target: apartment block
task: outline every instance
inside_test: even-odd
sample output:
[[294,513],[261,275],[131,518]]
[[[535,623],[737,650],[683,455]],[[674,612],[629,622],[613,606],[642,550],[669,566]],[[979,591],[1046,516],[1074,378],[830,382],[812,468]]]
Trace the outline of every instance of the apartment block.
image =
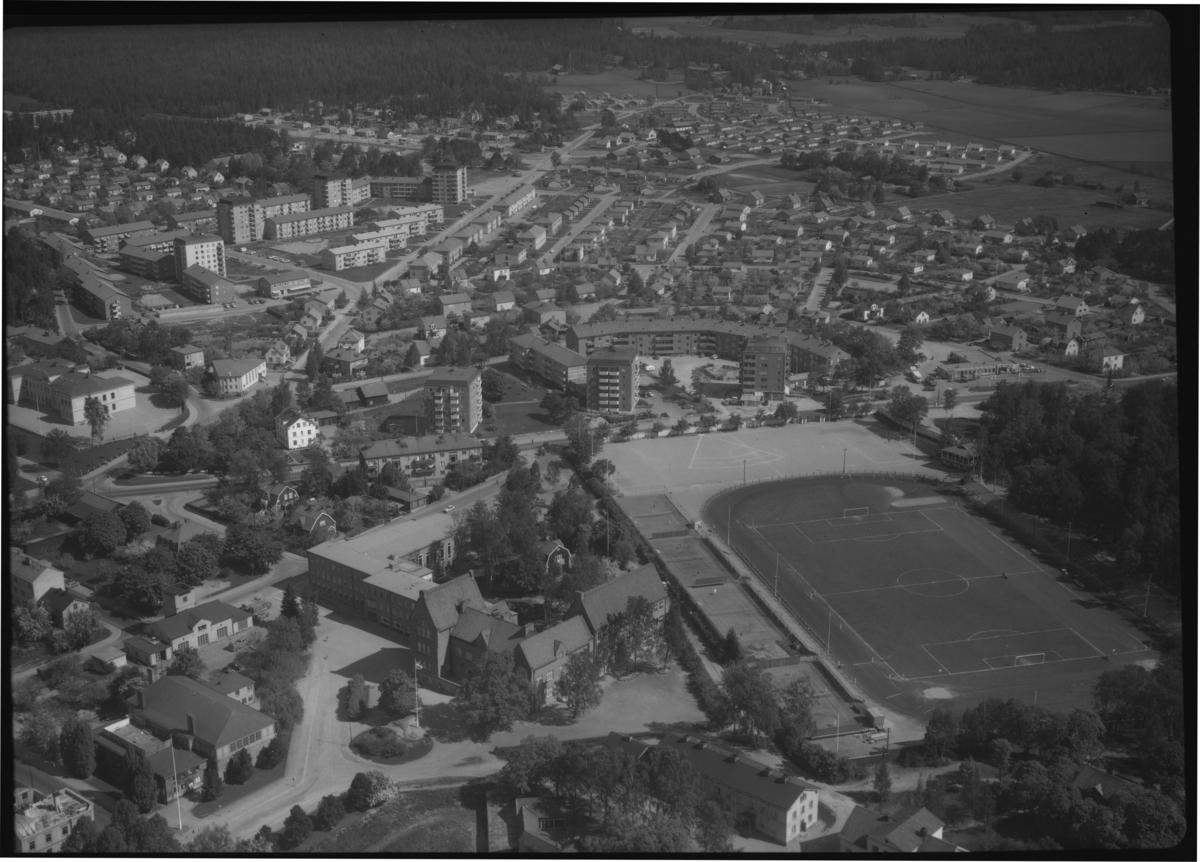
[[441,204],[457,204],[466,200],[468,191],[466,166],[452,163],[443,163],[435,166],[432,177],[432,201]]
[[285,271],[276,273],[270,273],[259,278],[257,282],[257,291],[262,296],[277,299],[309,290],[312,286],[312,281],[310,276],[303,272],[297,271]]
[[787,380],[790,368],[790,353],[788,343],[782,336],[749,339],[743,352],[740,373],[743,399],[750,398],[772,400],[783,400],[788,391]]
[[348,228],[354,226],[354,211],[350,205],[340,205],[330,208],[324,208],[272,217],[267,219],[264,233],[266,239],[281,239],[309,235],[321,232]]
[[233,283],[219,275],[199,265],[194,265],[187,268],[183,273],[181,289],[197,302],[204,304],[221,304],[233,301],[236,297],[235,287]]
[[264,359],[254,358],[237,360],[211,360],[208,364],[209,371],[217,380],[222,394],[242,394],[258,382],[266,374],[266,363]]
[[300,194],[262,199],[256,199],[246,196],[221,198],[216,210],[219,232],[226,242],[232,244],[259,241],[266,238],[266,224],[268,219],[310,211],[313,203],[308,195]]
[[174,238],[174,248],[176,279],[181,282],[185,280],[185,272],[193,266],[197,266],[223,277],[226,272],[224,245],[222,238],[211,234],[201,234]]
[[336,173],[315,173],[314,178],[314,201],[316,209],[325,209],[349,206],[351,201],[351,191],[352,181],[348,176]]
[[522,186],[503,198],[494,207],[507,217],[518,214],[535,202],[537,198],[537,190],[532,186]]
[[383,230],[394,226],[407,225],[410,231],[410,235],[422,235],[428,232],[430,226],[439,225],[444,222],[444,208],[438,204],[427,204],[419,206],[392,208],[392,217],[372,222],[367,225],[371,230]]
[[628,414],[633,412],[636,403],[639,381],[638,354],[635,349],[602,349],[594,352],[587,358],[587,410],[610,414]]
[[450,432],[472,433],[482,420],[482,372],[476,368],[452,369],[435,371],[424,383],[424,395],[427,399],[431,427],[439,434]]
[[322,253],[322,264],[324,269],[330,271],[337,271],[374,264],[384,260],[389,249],[389,243],[386,238],[354,244],[325,249]]
[[212,210],[204,210],[188,213],[168,214],[166,218],[168,227],[174,230],[187,230],[193,233],[203,233],[220,231],[216,209]]
[[91,228],[84,232],[83,237],[88,244],[94,246],[97,251],[101,253],[117,252],[121,240],[136,237],[154,234],[158,231],[150,221],[138,221],[129,224]]
[[560,345],[530,334],[509,338],[510,358],[514,365],[532,373],[565,390],[572,384],[584,387],[587,377],[587,357]]
[[374,198],[396,199],[401,200],[424,201],[432,200],[432,184],[430,179],[423,177],[371,177],[369,181],[370,196]]

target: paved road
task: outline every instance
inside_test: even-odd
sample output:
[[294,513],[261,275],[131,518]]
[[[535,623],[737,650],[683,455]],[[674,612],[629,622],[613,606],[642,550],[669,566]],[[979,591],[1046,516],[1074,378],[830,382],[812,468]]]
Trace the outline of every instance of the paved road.
[[805,304],[805,309],[816,311],[820,309],[820,302],[826,290],[828,289],[833,272],[833,268],[827,267],[822,267],[817,274],[814,280]]
[[544,257],[554,258],[561,250],[574,241],[585,228],[610,206],[617,197],[619,193],[608,193],[601,196],[596,206],[579,220],[544,253]]
[[692,226],[687,232],[682,240],[667,260],[668,264],[674,261],[686,252],[686,249],[701,238],[713,218],[720,210],[720,205],[710,203],[703,205],[701,212],[697,216]]

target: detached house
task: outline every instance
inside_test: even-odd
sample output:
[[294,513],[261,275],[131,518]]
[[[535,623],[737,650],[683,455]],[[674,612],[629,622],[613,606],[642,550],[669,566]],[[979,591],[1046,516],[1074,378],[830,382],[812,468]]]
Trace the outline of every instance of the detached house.
[[943,838],[944,824],[925,808],[914,806],[904,808],[891,815],[880,814],[860,806],[854,806],[839,835],[841,853],[951,853],[967,851]]

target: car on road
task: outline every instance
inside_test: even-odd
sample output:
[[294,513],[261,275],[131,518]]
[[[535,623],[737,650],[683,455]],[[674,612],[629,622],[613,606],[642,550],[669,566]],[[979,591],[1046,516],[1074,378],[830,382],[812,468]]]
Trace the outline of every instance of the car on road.
[[512,175],[514,177],[521,177],[523,173],[519,172],[513,172]]
[[456,506],[452,504],[443,508],[442,511],[444,513],[449,513],[455,510]]

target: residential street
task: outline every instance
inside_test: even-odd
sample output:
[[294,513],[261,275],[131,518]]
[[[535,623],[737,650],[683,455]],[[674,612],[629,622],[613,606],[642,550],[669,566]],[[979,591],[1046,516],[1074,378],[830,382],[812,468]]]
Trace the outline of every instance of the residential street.
[[685,253],[688,247],[700,240],[707,229],[710,222],[720,210],[720,205],[709,203],[702,206],[701,211],[696,217],[692,225],[688,230],[682,240],[668,258],[666,263],[672,263]]

